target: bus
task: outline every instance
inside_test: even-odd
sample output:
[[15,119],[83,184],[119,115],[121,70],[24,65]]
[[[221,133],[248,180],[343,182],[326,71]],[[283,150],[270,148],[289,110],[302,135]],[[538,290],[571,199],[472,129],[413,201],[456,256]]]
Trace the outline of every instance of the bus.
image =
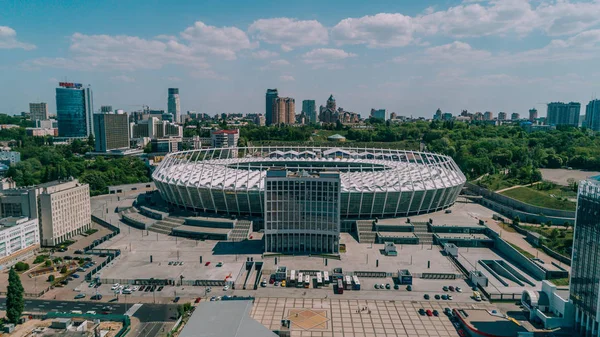
[[317,287],[319,287],[323,285],[322,275],[321,272],[317,272],[316,277],[317,283]]
[[303,287],[303,281],[304,283],[303,274],[304,273],[300,272],[298,274],[297,284],[296,282],[296,287]]
[[309,275],[306,275],[305,277],[304,288],[309,288],[310,286],[310,281],[311,279]]
[[326,287],[327,286],[330,284],[329,274],[328,271],[324,271],[323,274],[323,283]]
[[287,281],[287,286],[290,287],[292,287],[296,285],[296,277],[295,270],[291,270],[288,282]]
[[355,275],[353,275],[353,290],[360,290],[360,283],[358,277]]
[[345,278],[345,290],[352,290],[352,281],[350,276],[348,275],[346,275]]
[[343,283],[341,279],[338,279],[337,282],[337,294],[343,294],[344,288]]

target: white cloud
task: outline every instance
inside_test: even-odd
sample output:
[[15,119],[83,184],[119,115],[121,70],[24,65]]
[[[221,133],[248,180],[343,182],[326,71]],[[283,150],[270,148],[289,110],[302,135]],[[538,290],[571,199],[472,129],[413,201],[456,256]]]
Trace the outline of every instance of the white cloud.
[[129,76],[123,75],[120,75],[116,76],[112,76],[111,79],[115,81],[130,83],[132,83],[136,81],[135,78]]
[[182,79],[178,77],[174,76],[170,76],[172,77],[167,77],[167,80],[173,82],[180,82]]
[[35,45],[18,41],[16,35],[17,35],[15,30],[7,26],[0,26],[0,49],[17,49],[32,50],[37,47]]
[[195,78],[207,79],[222,80],[228,80],[228,77],[222,75],[218,73],[211,69],[198,69],[191,72],[190,75]]
[[305,63],[310,64],[326,63],[326,62],[342,60],[348,58],[355,57],[357,54],[349,53],[341,49],[323,48],[314,49],[302,55]]
[[365,44],[369,47],[373,48],[380,47],[400,47],[408,45],[413,39],[413,33],[415,29],[413,18],[397,13],[380,13],[373,16],[366,16],[359,18],[348,18],[341,21],[332,28],[332,37],[339,45],[346,44]]
[[288,82],[295,81],[295,78],[293,76],[289,75],[282,75],[281,77],[280,75],[280,80],[284,82]]
[[276,59],[278,60],[273,60],[271,61],[266,65],[259,68],[261,70],[269,70],[274,69],[287,67],[291,65],[290,62],[284,59]]
[[453,43],[428,48],[424,51],[427,56],[426,61],[435,61],[458,62],[468,62],[477,61],[490,58],[492,55],[489,51],[473,49],[469,44],[459,41],[454,41]]
[[273,58],[279,56],[279,54],[278,53],[266,50],[260,50],[255,52],[254,52],[251,54],[253,58],[258,59],[264,59]]
[[290,51],[296,47],[314,45],[320,45],[327,44],[328,40],[328,31],[321,23],[315,20],[300,20],[282,17],[283,18],[263,19],[257,20],[250,25],[249,32],[255,36],[259,40],[272,44],[280,44],[283,51]]
[[290,65],[290,62],[286,60],[282,59],[278,59],[278,60],[271,61],[270,64],[276,66],[286,66]]
[[230,60],[235,59],[237,51],[256,48],[259,44],[251,42],[245,32],[236,27],[223,27],[221,28],[207,25],[198,20],[194,25],[185,29],[181,34],[182,38],[189,42],[189,47],[198,52],[206,52],[224,57]]

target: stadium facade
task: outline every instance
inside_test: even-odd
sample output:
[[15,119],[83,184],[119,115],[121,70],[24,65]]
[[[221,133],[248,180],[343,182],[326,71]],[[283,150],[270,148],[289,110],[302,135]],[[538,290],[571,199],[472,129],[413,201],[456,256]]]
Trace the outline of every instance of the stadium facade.
[[340,174],[340,215],[341,219],[399,217],[426,213],[444,209],[454,203],[466,179],[452,158],[442,155],[422,152],[386,149],[304,147],[264,147],[228,149],[213,148],[169,153],[152,175],[158,189],[164,199],[171,204],[198,212],[211,212],[236,215],[264,216],[264,204],[265,178],[270,168],[284,168],[288,171],[322,172],[335,171]]

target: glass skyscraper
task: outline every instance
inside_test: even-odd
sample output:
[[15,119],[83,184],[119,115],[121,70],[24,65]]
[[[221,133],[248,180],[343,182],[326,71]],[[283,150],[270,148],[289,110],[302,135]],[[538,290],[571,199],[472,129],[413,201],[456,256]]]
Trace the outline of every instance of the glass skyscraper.
[[307,116],[311,124],[312,123],[316,123],[317,121],[316,105],[315,100],[303,100],[302,105],[302,113]]
[[590,179],[581,182],[579,186],[575,230],[573,246],[570,288],[570,298],[576,308],[576,327],[584,336],[598,336],[598,323],[600,319],[599,305],[600,277],[600,180]]
[[278,90],[276,89],[267,89],[266,96],[266,104],[265,111],[266,125],[269,125],[273,124],[273,119],[275,101],[278,97]]
[[265,178],[265,209],[264,213],[265,229],[265,251],[270,252],[293,253],[331,253],[336,254],[339,250],[340,218],[340,175],[336,172],[309,173],[305,171],[292,172],[285,169],[270,169]]
[[60,83],[61,87],[56,88],[56,97],[57,111],[58,131],[59,137],[80,138],[84,138],[93,133],[93,100],[91,87],[82,88],[81,84],[73,83]]

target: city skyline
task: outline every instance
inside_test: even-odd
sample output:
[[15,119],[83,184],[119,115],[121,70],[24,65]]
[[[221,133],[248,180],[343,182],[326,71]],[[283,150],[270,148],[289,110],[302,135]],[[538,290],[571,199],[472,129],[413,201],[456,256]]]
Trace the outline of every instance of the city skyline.
[[[429,1],[399,4],[389,1],[347,4],[306,2],[269,5],[265,3],[225,5],[216,3],[204,7],[194,3],[158,4],[144,8],[136,4],[66,4],[52,5],[41,2],[2,4],[0,8],[6,15],[0,23],[0,53],[4,61],[0,69],[10,81],[0,82],[0,112],[15,114],[26,111],[30,102],[49,102],[48,109],[51,114],[57,113],[53,98],[55,84],[66,79],[92,85],[97,105],[109,105],[128,111],[137,110],[141,104],[167,110],[164,94],[169,87],[181,88],[181,112],[190,110],[210,113],[235,112],[264,112],[264,88],[277,88],[286,96],[323,102],[331,93],[349,110],[366,116],[374,106],[401,115],[428,117],[438,108],[457,114],[460,110],[526,113],[535,106],[543,117],[547,111],[539,102],[562,101],[588,103],[597,91],[593,66],[600,57],[600,2],[562,1],[454,1]],[[45,19],[60,23],[46,26]],[[228,98],[233,92],[238,99],[232,101]],[[279,17],[272,13],[286,13],[287,17]],[[173,24],[156,24],[158,19]],[[111,26],[103,24],[111,17]]]

